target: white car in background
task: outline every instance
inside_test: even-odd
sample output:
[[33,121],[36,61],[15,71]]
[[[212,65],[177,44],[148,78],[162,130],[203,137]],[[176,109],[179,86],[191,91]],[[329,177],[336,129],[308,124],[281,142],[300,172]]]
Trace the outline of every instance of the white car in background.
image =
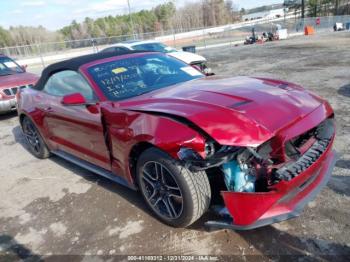
[[207,60],[203,56],[190,52],[180,51],[176,49],[166,45],[160,42],[150,40],[144,41],[134,40],[130,40],[132,41],[127,41],[112,45],[100,51],[101,53],[108,52],[123,52],[132,50],[141,51],[152,51],[165,53],[184,62],[201,70],[204,74],[208,75],[212,74],[210,69],[206,65]]

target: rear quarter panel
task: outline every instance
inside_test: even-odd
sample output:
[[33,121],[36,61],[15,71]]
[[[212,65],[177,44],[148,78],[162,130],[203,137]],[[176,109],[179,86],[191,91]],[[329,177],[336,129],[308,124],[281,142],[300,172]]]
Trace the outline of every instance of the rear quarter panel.
[[44,123],[44,112],[36,105],[43,103],[42,98],[41,92],[31,88],[27,88],[18,93],[16,97],[17,99],[17,109],[20,122],[23,116],[29,117],[34,123],[38,129],[43,139],[50,149],[52,149],[52,146],[49,140],[47,139],[48,135],[48,131]]

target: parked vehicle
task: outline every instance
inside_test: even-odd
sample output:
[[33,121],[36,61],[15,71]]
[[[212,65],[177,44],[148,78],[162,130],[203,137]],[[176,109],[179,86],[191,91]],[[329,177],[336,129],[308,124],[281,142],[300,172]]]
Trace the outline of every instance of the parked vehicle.
[[4,55],[0,55],[0,114],[6,113],[16,109],[16,100],[15,96],[19,89],[23,89],[31,86],[35,84],[38,79],[37,75],[31,74],[26,72],[26,68],[19,65],[12,59]]
[[262,78],[239,77],[235,78],[207,77],[192,67],[163,53],[133,51],[119,56],[111,53],[101,53],[77,58],[47,66],[36,85],[18,94],[19,121],[32,153],[39,158],[46,158],[54,154],[123,185],[139,190],[148,206],[161,221],[175,227],[186,227],[196,221],[210,208],[223,217],[205,223],[209,226],[237,229],[250,229],[285,220],[298,215],[302,209],[326,184],[330,177],[335,160],[332,148],[335,134],[334,113],[328,102],[292,83]]
[[132,40],[113,45],[100,51],[101,53],[108,52],[126,52],[131,50],[160,52],[165,53],[182,61],[190,65],[200,69],[203,73],[207,75],[211,75],[212,73],[211,69],[206,66],[207,60],[202,56],[194,53],[188,52],[180,51],[174,48],[168,46],[160,42],[155,41],[151,40],[143,41],[136,40]]

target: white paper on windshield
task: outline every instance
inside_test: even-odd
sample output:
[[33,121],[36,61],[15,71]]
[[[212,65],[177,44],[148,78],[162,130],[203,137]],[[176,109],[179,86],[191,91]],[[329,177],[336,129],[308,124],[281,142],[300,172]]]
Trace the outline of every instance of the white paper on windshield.
[[17,67],[15,63],[11,61],[6,62],[4,63],[6,67],[10,68],[14,68]]
[[164,50],[168,51],[172,51],[176,49],[173,48],[168,46],[164,48],[166,49]]
[[194,76],[201,76],[202,74],[202,73],[190,66],[186,67],[183,67],[180,69],[189,75]]

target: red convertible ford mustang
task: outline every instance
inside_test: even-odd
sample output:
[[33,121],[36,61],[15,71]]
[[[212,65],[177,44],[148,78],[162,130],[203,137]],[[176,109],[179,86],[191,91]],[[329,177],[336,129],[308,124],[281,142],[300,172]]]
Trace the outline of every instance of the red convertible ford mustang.
[[54,64],[46,68],[36,86],[19,93],[17,97],[20,123],[32,153],[39,158],[46,158],[54,154],[105,177],[141,192],[147,205],[162,222],[175,227],[186,227],[196,221],[209,209],[215,211],[217,215],[213,221],[207,221],[206,225],[219,228],[250,229],[270,224],[297,216],[308,201],[312,199],[329,180],[335,160],[335,153],[331,150],[335,134],[334,113],[326,101],[294,84],[269,79],[241,77],[234,78],[206,77],[195,69],[174,58],[159,53],[130,51],[122,54],[98,54],[85,56]]

